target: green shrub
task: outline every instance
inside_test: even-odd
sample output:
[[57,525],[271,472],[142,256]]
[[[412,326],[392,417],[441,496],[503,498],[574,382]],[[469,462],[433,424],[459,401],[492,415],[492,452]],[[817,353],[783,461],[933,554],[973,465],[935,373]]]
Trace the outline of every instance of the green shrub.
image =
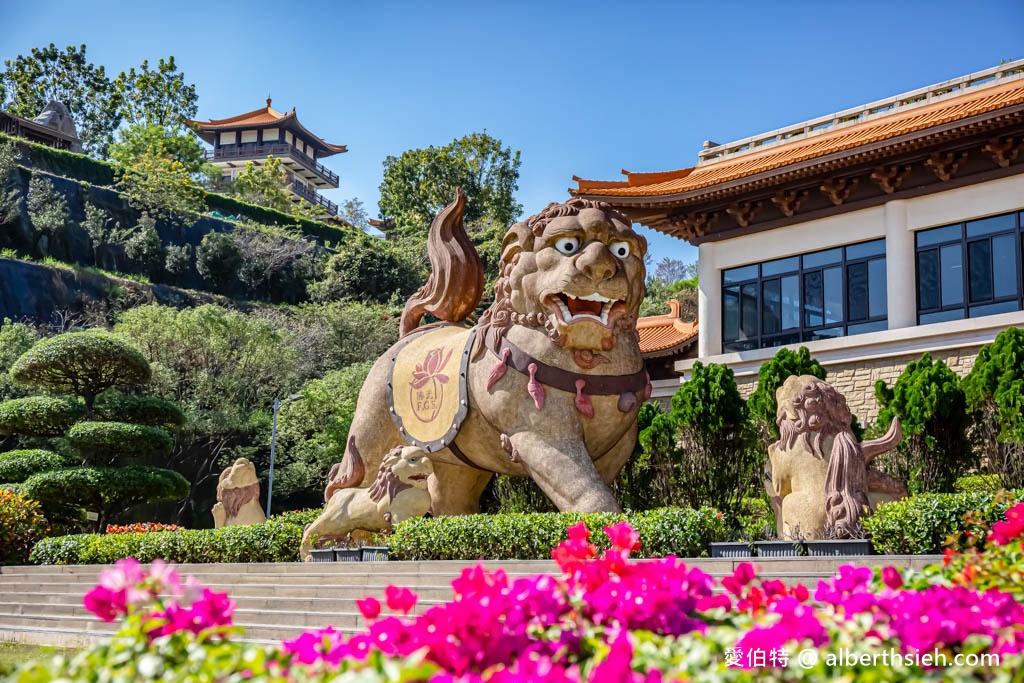
[[73,425],[84,418],[86,414],[86,407],[76,399],[67,397],[33,396],[0,403],[0,435],[15,435],[49,437],[61,436]]
[[780,437],[776,420],[778,409],[776,394],[777,389],[782,386],[789,376],[812,375],[822,380],[826,379],[827,371],[818,361],[812,358],[806,347],[801,347],[795,352],[782,347],[772,359],[761,366],[758,373],[758,381],[756,389],[748,398],[747,407],[752,421],[761,434],[763,440],[766,445],[775,441]]
[[966,474],[977,462],[967,437],[968,417],[964,394],[958,376],[941,361],[934,362],[926,352],[918,361],[909,363],[891,389],[881,379],[876,383],[875,392],[881,409],[874,430],[878,435],[887,431],[896,415],[901,419],[903,438],[896,450],[882,455],[876,461],[880,469],[906,482],[911,493],[926,493],[951,492],[956,479]]
[[38,543],[30,560],[37,564],[109,564],[126,557],[134,557],[143,562],[162,559],[183,563],[243,562],[293,562],[299,560],[299,546],[304,527],[319,515],[321,510],[293,512],[275,516],[263,524],[224,527],[220,529],[183,530],[172,533],[138,534],[83,534],[48,538]]
[[599,532],[605,526],[627,519],[640,534],[643,546],[637,555],[641,557],[654,557],[669,554],[688,557],[705,556],[709,542],[723,539],[726,534],[725,518],[714,509],[663,508],[628,515],[608,513],[552,513],[477,515],[411,519],[399,524],[390,540],[392,555],[401,560],[549,559],[553,548],[567,538],[566,528],[585,520],[597,547],[607,547],[607,539]]
[[27,208],[33,227],[37,232],[53,237],[61,234],[66,230],[69,219],[67,200],[63,195],[56,191],[51,181],[39,174],[33,174],[29,184],[29,188],[27,196]]
[[28,450],[17,450],[0,453],[0,482],[13,483],[19,483],[24,481],[35,474],[78,464],[74,458],[51,451],[40,449],[32,449]]
[[358,232],[287,214],[269,208],[247,203],[225,195],[209,193],[205,196],[207,209],[224,215],[249,218],[253,221],[267,225],[296,226],[305,234],[315,237],[325,243],[346,243],[359,236]]
[[223,233],[212,232],[204,236],[196,252],[196,266],[199,273],[214,286],[222,289],[228,287],[235,279],[242,263],[242,259],[237,242],[233,236]]
[[990,524],[1002,519],[1004,511],[1015,501],[1024,500],[1024,491],[1017,491],[1008,495],[986,492],[919,494],[904,500],[880,504],[872,515],[863,520],[864,527],[870,536],[876,552],[884,554],[932,554],[941,552],[950,536],[958,536],[965,527],[965,517],[971,514],[973,520]]
[[1005,488],[1004,484],[1000,476],[996,474],[976,474],[962,477],[958,479],[954,482],[954,492],[960,493],[967,492],[995,492]]
[[171,402],[152,397],[130,395],[115,391],[107,391],[98,398],[96,409],[98,417],[105,421],[116,422],[128,422],[136,424],[170,428],[184,426],[186,417],[180,407]]
[[157,427],[119,422],[80,422],[72,427],[67,433],[67,439],[75,447],[81,450],[90,462],[112,461],[119,456],[137,457],[166,456],[173,450],[174,441],[167,432]]
[[68,177],[101,186],[111,186],[115,179],[115,165],[100,161],[88,156],[29,142],[23,139],[0,134],[0,140],[10,140],[29,158],[24,162],[35,168],[56,175]]
[[[663,411],[657,402],[649,402],[641,406],[637,418],[637,442],[627,462],[619,474],[613,485],[613,491],[625,510],[639,510],[649,507],[653,482],[658,473],[656,469],[651,466],[650,455],[644,451],[639,437],[653,422],[658,415],[662,415]],[[662,500],[661,505],[666,504]]]
[[24,564],[37,540],[44,536],[50,530],[47,521],[41,512],[37,502],[17,493],[7,490],[0,490],[0,564]]

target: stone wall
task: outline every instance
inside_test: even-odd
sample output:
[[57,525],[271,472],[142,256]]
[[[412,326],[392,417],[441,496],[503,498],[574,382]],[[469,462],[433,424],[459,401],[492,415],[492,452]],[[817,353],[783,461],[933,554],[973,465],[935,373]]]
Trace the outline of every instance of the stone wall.
[[[864,426],[874,422],[879,412],[879,407],[875,398],[874,387],[877,380],[884,380],[889,386],[893,385],[908,363],[920,359],[921,353],[870,360],[824,363],[828,372],[827,381],[846,397],[850,409]],[[971,370],[980,347],[973,346],[965,348],[931,352],[933,360],[945,362],[957,375],[963,377]],[[738,377],[736,381],[741,395],[746,399],[756,389],[757,379],[756,375]]]

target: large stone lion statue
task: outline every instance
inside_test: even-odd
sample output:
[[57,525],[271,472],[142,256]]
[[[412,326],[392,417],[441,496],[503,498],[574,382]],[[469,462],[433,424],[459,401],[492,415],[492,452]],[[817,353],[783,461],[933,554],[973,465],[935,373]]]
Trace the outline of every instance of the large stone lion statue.
[[780,429],[780,439],[769,447],[765,484],[775,510],[778,538],[783,539],[801,538],[810,539],[859,537],[861,517],[874,509],[879,502],[897,500],[907,495],[906,484],[868,466],[874,458],[895,448],[902,437],[899,419],[895,418],[888,432],[880,439],[859,443],[851,430],[852,417],[844,396],[814,376],[790,376],[776,392],[778,405],[777,422]]
[[245,458],[239,458],[221,473],[217,489],[217,501],[212,510],[216,528],[227,526],[257,524],[265,522],[266,516],[259,503],[260,487],[255,467],[252,462]]
[[305,529],[300,547],[300,556],[303,561],[310,561],[314,540],[320,538],[346,538],[356,531],[380,531],[407,519],[424,516],[430,509],[431,501],[427,486],[428,478],[434,471],[429,457],[419,447],[396,447],[383,458],[375,480],[369,488],[349,488],[335,492],[330,497],[322,514]]
[[[477,513],[479,497],[494,472],[532,478],[561,511],[619,511],[609,487],[634,448],[638,407],[650,396],[650,381],[643,367],[635,324],[644,293],[646,240],[632,230],[630,220],[606,204],[580,199],[547,206],[543,211],[513,226],[504,236],[493,302],[473,328],[464,324],[484,295],[483,266],[462,225],[466,199],[461,192],[432,222],[427,247],[433,272],[425,285],[407,303],[401,318],[401,339],[373,367],[360,393],[344,458],[334,469],[326,494],[351,486],[369,486],[382,456],[397,445],[418,445],[430,454],[436,471],[429,482],[434,514]],[[441,321],[424,327],[418,324],[426,312]]]

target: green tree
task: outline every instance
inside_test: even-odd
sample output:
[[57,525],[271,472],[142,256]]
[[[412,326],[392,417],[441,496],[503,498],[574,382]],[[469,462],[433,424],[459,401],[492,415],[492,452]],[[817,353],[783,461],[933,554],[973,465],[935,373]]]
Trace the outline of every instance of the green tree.
[[150,148],[130,165],[121,167],[116,187],[132,208],[156,217],[179,217],[196,215],[205,210],[205,194],[186,166],[181,162],[164,155],[162,149]]
[[49,239],[62,235],[67,227],[69,217],[67,201],[64,196],[55,189],[52,182],[41,174],[34,173],[30,181],[27,199],[27,207],[33,228],[43,236]]
[[182,128],[169,131],[158,125],[137,125],[121,129],[118,133],[117,140],[110,146],[109,155],[114,161],[126,168],[137,164],[142,157],[148,153],[173,161],[180,162],[187,173],[195,176],[198,181],[208,183],[219,180],[222,176],[222,171],[205,160],[203,148],[196,136]]
[[698,284],[697,277],[686,280],[678,280],[668,282],[654,278],[648,278],[646,285],[646,294],[640,310],[640,316],[662,315],[668,313],[668,301],[673,300],[678,301],[680,305],[680,315],[683,320],[696,320],[698,309]]
[[653,473],[648,507],[656,507],[659,500],[692,507],[711,506],[733,516],[739,513],[742,500],[751,493],[757,479],[755,475],[760,458],[749,434],[747,407],[736,386],[731,368],[715,364],[705,366],[698,362],[693,365],[691,379],[683,384],[672,398],[672,411],[667,415],[654,415],[649,427],[640,434],[640,442]]
[[243,201],[270,208],[302,218],[314,219],[319,211],[303,200],[299,202],[293,201],[293,195],[289,188],[288,170],[282,166],[279,158],[269,155],[264,163],[257,165],[250,161],[246,161],[245,168],[231,184],[231,193]]
[[31,348],[38,341],[39,336],[35,329],[23,323],[16,323],[7,317],[0,321],[0,401],[23,396],[25,392],[15,384],[9,373],[11,367],[20,356]]
[[322,302],[346,299],[356,299],[361,301],[385,303],[395,297],[403,299],[413,292],[421,284],[414,267],[406,261],[400,250],[381,240],[377,245],[363,244],[345,246],[328,260],[324,269],[323,279],[309,285],[310,299]]
[[93,332],[73,332],[42,340],[21,356],[10,369],[11,377],[20,384],[37,387],[52,391],[75,394],[84,400],[89,420],[95,418],[95,399],[104,391],[114,386],[139,387],[149,382],[151,375],[149,364],[139,351],[111,335]]
[[227,288],[236,278],[242,263],[242,259],[238,244],[233,236],[223,233],[211,232],[204,236],[196,252],[196,266],[199,274],[220,290]]
[[0,140],[0,225],[13,222],[17,219],[20,212],[20,193],[17,187],[18,162],[20,161],[20,153],[13,141]]
[[280,321],[280,326],[289,329],[292,335],[290,343],[296,350],[299,361],[296,372],[303,377],[321,377],[327,372],[365,361],[374,361],[397,341],[400,309],[366,304],[356,301],[342,301],[323,304],[305,304],[294,309],[289,317]]
[[953,492],[955,480],[966,474],[977,462],[967,437],[969,422],[965,397],[958,377],[941,361],[934,362],[926,352],[918,361],[909,363],[892,388],[880,379],[875,386],[875,393],[881,409],[873,432],[881,434],[888,430],[894,417],[900,416],[904,437],[897,449],[878,458],[879,467],[895,477],[905,480],[911,493],[930,493]]
[[994,342],[981,348],[971,371],[961,382],[968,408],[976,414],[975,429],[987,463],[994,473],[1001,475],[1003,484],[1010,489],[1024,488],[1024,330],[1012,327],[999,333]]
[[177,128],[196,115],[198,98],[194,84],[186,82],[184,75],[178,68],[172,55],[165,60],[160,58],[155,69],[150,69],[148,61],[144,59],[138,71],[132,67],[127,73],[123,71],[113,82],[113,89],[119,95],[123,120],[129,126],[154,126],[167,130]]
[[789,376],[812,375],[824,381],[828,372],[818,361],[812,358],[806,347],[801,347],[795,352],[782,347],[771,360],[763,364],[759,370],[756,390],[749,396],[747,405],[751,419],[766,446],[779,438],[777,419],[778,408],[776,393]]
[[131,231],[122,229],[119,223],[106,211],[88,201],[85,206],[85,217],[81,224],[89,238],[94,258],[94,265],[107,268],[108,258],[101,258],[101,251],[105,251],[114,271],[118,271],[117,252],[124,247],[126,242],[131,236]]
[[27,118],[35,118],[51,100],[60,101],[68,108],[84,146],[89,153],[104,158],[121,120],[122,110],[121,97],[106,74],[103,66],[97,66],[87,61],[85,44],[79,47],[69,46],[62,51],[51,43],[48,47],[32,49],[29,55],[22,55],[4,62],[6,69],[0,76],[10,100],[6,108],[13,114]]
[[615,489],[616,496],[623,508],[629,510],[638,510],[645,509],[651,504],[651,493],[656,470],[651,464],[650,453],[646,452],[640,442],[640,434],[649,428],[657,416],[665,414],[657,402],[649,402],[640,407],[637,418],[637,442],[629,459],[615,482]]
[[384,177],[380,187],[380,216],[392,218],[399,232],[424,238],[431,221],[452,199],[456,189],[461,187],[467,196],[466,222],[471,223],[487,217],[506,229],[521,215],[522,207],[513,196],[518,186],[520,153],[504,146],[501,141],[483,132],[465,136],[441,147],[409,150],[397,157],[389,155],[384,162]]
[[369,228],[369,218],[363,202],[358,198],[352,198],[342,203],[340,207],[338,217],[347,224],[357,229],[365,231]]
[[142,269],[150,274],[157,274],[163,269],[165,252],[164,247],[156,228],[156,220],[144,212],[140,217],[136,226],[131,231],[124,244],[125,254],[131,259]]

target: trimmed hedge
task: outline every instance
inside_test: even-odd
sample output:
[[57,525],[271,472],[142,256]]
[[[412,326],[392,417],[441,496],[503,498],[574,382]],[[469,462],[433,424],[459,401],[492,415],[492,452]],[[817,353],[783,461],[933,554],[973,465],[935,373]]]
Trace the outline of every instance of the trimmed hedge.
[[72,425],[86,417],[86,409],[84,404],[75,398],[44,396],[32,396],[24,398],[15,399],[0,403],[0,434],[48,437],[62,436]]
[[119,422],[80,422],[72,427],[67,434],[67,439],[72,445],[94,458],[124,456],[134,457],[163,456],[173,451],[174,441],[167,432],[157,427]]
[[319,515],[320,509],[274,516],[265,524],[227,527],[219,529],[191,530],[137,534],[84,534],[47,538],[37,543],[31,557],[31,562],[38,564],[109,564],[126,557],[133,557],[142,562],[162,559],[183,563],[246,562],[290,562],[299,560],[298,550],[304,527]]
[[188,495],[190,488],[188,481],[180,474],[171,470],[152,467],[129,466],[116,468],[80,467],[40,473],[30,477],[20,486],[24,495],[44,503],[51,501],[80,506],[93,511],[112,506],[129,507],[133,505],[148,502],[180,500]]
[[178,405],[162,399],[151,397],[108,392],[101,395],[97,401],[96,412],[102,420],[113,422],[125,422],[156,427],[182,427],[186,420],[184,413]]
[[[959,538],[961,532],[982,521],[991,524],[1001,520],[1006,510],[1015,502],[1024,500],[1024,490],[1011,492],[969,492],[949,494],[919,494],[903,500],[880,504],[874,513],[864,520],[864,527],[870,536],[875,551],[881,554],[930,554],[941,553],[949,537]],[[965,528],[965,518],[971,512],[973,519]]]
[[303,234],[315,237],[322,241],[337,244],[349,241],[354,236],[358,236],[355,231],[333,226],[320,222],[298,217],[270,208],[248,203],[226,195],[206,193],[206,205],[208,210],[227,215],[243,216],[259,223],[282,226],[297,226]]
[[11,483],[19,483],[24,481],[34,474],[80,464],[76,459],[43,449],[31,449],[29,450],[17,450],[0,453],[0,482]]
[[627,519],[639,534],[643,545],[636,555],[640,557],[657,557],[671,554],[683,557],[706,556],[709,543],[726,539],[728,532],[724,515],[711,508],[704,507],[697,510],[686,508],[664,508],[628,514],[598,513],[552,513],[477,515],[412,519],[399,524],[390,540],[392,557],[402,560],[550,559],[552,549],[567,538],[566,529],[583,520],[592,533],[592,540],[600,549],[608,546],[602,527]]
[[116,168],[113,164],[97,160],[85,155],[57,149],[0,133],[0,140],[12,141],[29,158],[24,163],[42,171],[87,182],[94,185],[111,186],[115,182]]
[[996,474],[977,474],[961,477],[954,482],[954,492],[987,492],[992,493],[1004,488],[1001,475]]

